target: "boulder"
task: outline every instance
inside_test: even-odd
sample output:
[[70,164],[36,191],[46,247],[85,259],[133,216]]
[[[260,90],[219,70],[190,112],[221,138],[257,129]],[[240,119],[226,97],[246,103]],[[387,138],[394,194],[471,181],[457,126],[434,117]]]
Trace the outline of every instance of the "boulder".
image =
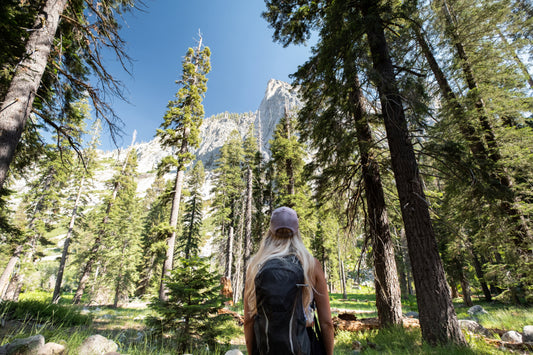
[[62,355],[67,354],[67,350],[65,346],[57,343],[50,342],[45,344],[34,354],[39,355]]
[[475,334],[479,334],[485,336],[490,336],[490,332],[485,328],[475,321],[471,320],[459,320],[459,322],[460,328]]
[[533,342],[533,325],[528,325],[523,327],[523,342]]
[[36,354],[39,349],[44,346],[45,342],[45,337],[40,334],[26,338],[16,339],[10,343],[6,345],[5,350],[5,354],[8,355],[14,354],[21,355],[32,355]]
[[501,336],[501,340],[505,342],[518,344],[516,343],[522,343],[522,335],[519,333],[515,331],[508,331]]
[[118,346],[115,342],[97,334],[98,335],[93,335],[85,339],[80,346],[77,353],[79,355],[100,355],[111,352],[117,352]]
[[240,350],[236,349],[232,349],[228,351],[224,354],[227,355],[243,355],[243,354]]
[[474,316],[482,314],[486,314],[489,313],[485,311],[483,307],[479,305],[475,305],[475,306],[469,308],[467,312],[468,312],[469,315]]

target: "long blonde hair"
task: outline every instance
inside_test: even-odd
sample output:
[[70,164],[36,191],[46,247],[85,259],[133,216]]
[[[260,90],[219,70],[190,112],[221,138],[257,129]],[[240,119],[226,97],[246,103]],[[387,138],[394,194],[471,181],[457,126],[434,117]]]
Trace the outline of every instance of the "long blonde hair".
[[269,230],[261,242],[257,253],[253,256],[247,269],[245,287],[245,299],[248,303],[249,316],[252,317],[257,313],[255,287],[255,278],[257,274],[266,261],[272,258],[281,257],[289,255],[296,255],[302,265],[305,283],[308,287],[303,288],[303,297],[302,301],[304,310],[308,310],[313,299],[313,293],[315,276],[314,273],[315,262],[314,258],[309,252],[305,246],[299,233],[299,231],[291,237],[284,235],[285,230],[281,229],[274,234]]

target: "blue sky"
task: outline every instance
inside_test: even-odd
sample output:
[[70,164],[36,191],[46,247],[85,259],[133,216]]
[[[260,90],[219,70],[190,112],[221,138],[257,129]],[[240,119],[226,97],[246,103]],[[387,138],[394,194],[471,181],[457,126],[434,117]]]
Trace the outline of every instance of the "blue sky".
[[[266,6],[262,0],[144,0],[146,6],[143,12],[136,11],[125,18],[126,23],[120,33],[127,42],[127,51],[133,60],[132,77],[121,71],[116,59],[111,56],[105,60],[113,75],[125,84],[127,97],[131,104],[127,104],[114,99],[112,105],[124,123],[124,134],[118,142],[119,146],[129,145],[133,131],[137,129],[137,143],[151,140],[162,121],[168,101],[173,98],[178,89],[176,81],[181,74],[181,61],[187,49],[196,45],[200,29],[204,44],[210,47],[212,69],[208,76],[208,89],[204,103],[206,117],[226,111],[240,113],[257,110],[265,91],[268,80],[272,78],[290,82],[288,75],[296,71],[298,66],[304,63],[310,55],[311,46],[290,46],[286,48],[272,40],[273,31],[261,16]],[[111,140],[104,130],[100,148],[105,150],[114,149]]]

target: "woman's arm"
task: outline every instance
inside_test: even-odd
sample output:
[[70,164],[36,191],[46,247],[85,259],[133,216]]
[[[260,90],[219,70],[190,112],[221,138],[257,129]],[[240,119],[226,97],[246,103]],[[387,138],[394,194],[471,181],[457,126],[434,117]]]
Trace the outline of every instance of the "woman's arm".
[[327,355],[332,355],[334,346],[334,329],[331,314],[328,289],[324,273],[320,263],[316,258],[315,260],[315,269],[314,271],[315,275],[314,296],[317,308],[318,318],[321,330]]
[[[251,355],[252,353],[254,338],[254,320],[253,316],[250,316],[247,297],[246,299],[246,296],[243,300],[244,306],[244,333],[247,350],[248,354]],[[246,295],[246,291],[245,294]]]

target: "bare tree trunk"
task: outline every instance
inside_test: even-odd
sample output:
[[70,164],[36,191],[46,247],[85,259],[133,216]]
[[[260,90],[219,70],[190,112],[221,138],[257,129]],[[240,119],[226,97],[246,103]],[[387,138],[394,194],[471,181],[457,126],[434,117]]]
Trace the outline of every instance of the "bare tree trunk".
[[[169,277],[173,268],[173,264],[176,236],[176,229],[178,221],[182,189],[185,173],[185,169],[181,163],[177,168],[177,170],[174,187],[174,194],[172,202],[170,221],[169,222],[172,232],[167,241],[167,247],[165,261],[163,265],[159,293],[159,299],[163,302],[168,300],[167,290],[165,286],[165,278]],[[184,133],[183,143],[180,150],[180,154],[187,152],[188,148],[187,138],[188,134]]]
[[23,276],[19,274],[15,274],[11,279],[8,286],[6,291],[4,297],[5,300],[9,300],[15,302],[19,301],[18,300],[21,289],[22,288]]
[[225,277],[231,280],[232,276],[233,253],[234,231],[234,229],[232,225],[230,225],[229,228],[227,243],[226,248],[226,254],[225,273]]
[[61,286],[68,253],[69,246],[71,241],[72,232],[74,227],[77,216],[77,211],[81,197],[85,180],[85,177],[82,177],[78,190],[71,217],[67,233],[65,239],[61,258],[57,275],[56,280],[54,291],[52,299],[52,303],[57,304],[59,300],[61,293]]
[[68,0],[47,0],[34,25],[26,45],[25,53],[15,73],[0,109],[0,188],[3,187],[9,168],[14,156],[16,147],[19,141],[26,122],[32,109],[34,99],[40,84],[42,76],[45,70],[58,25],[60,21],[60,16],[63,12]]
[[3,300],[7,290],[9,283],[9,279],[11,275],[12,275],[16,265],[20,258],[20,254],[21,254],[23,249],[23,245],[18,245],[15,249],[13,254],[5,268],[0,278],[0,299]]
[[401,98],[397,86],[394,71],[377,4],[370,0],[363,0],[360,5],[376,77],[376,82],[380,98],[391,158],[392,168],[395,178],[408,244],[413,274],[415,281],[421,328],[424,340],[431,344],[446,343],[451,342],[462,345],[466,344],[455,313],[448,288],[442,263],[438,251],[435,237],[413,147],[409,135]]
[[251,255],[252,247],[251,236],[252,238],[252,212],[253,190],[253,173],[250,164],[247,168],[246,199],[245,222],[244,247],[243,270],[243,280],[246,280],[246,273],[249,260]]
[[478,256],[477,256],[476,252],[472,247],[470,252],[471,252],[473,262],[474,270],[475,268],[476,275],[480,283],[485,299],[485,301],[490,302],[492,301],[492,296],[489,288],[486,282],[482,266]]

